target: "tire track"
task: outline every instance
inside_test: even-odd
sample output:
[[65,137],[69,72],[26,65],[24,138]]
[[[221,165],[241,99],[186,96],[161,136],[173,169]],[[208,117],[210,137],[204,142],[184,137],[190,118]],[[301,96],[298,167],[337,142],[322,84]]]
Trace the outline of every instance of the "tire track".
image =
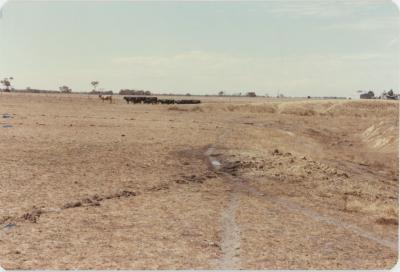
[[[222,253],[222,257],[218,260],[216,265],[218,269],[236,269],[240,268],[240,242],[241,244],[240,230],[239,226],[236,221],[236,215],[239,204],[239,196],[235,185],[227,174],[223,176],[231,183],[232,189],[230,194],[229,199],[228,207],[223,211],[221,215],[220,222],[222,229],[221,241],[220,245]],[[213,153],[215,149],[214,145],[211,145],[204,154],[207,158],[209,162],[211,167],[215,170],[219,171],[222,165],[218,160],[213,157]],[[221,139],[222,135],[218,138]]]
[[319,223],[323,223],[334,226],[348,231],[352,233],[388,248],[394,251],[397,251],[398,245],[396,241],[391,241],[381,238],[377,236],[373,233],[365,230],[353,224],[345,222],[333,217],[322,214],[318,212],[301,206],[293,202],[281,197],[272,196],[262,192],[250,185],[238,184],[241,189],[247,193],[256,197],[261,197],[262,199],[279,205],[287,210],[288,210],[300,213]]
[[231,192],[229,204],[226,210],[222,213],[221,218],[221,224],[223,227],[223,231],[221,244],[221,248],[223,255],[219,261],[217,265],[219,269],[238,269],[240,266],[240,246],[241,240],[239,227],[236,221],[236,213],[239,205],[239,201],[238,196],[236,192]]

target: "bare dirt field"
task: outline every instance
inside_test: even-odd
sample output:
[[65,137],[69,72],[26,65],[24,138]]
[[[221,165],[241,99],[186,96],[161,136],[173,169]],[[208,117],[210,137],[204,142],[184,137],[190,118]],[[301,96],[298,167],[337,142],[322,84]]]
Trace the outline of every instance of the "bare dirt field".
[[318,269],[385,269],[393,267],[397,262],[399,173],[398,146],[399,103],[388,101],[296,101],[259,98],[233,98],[203,97],[201,105],[128,105],[117,95],[113,104],[101,102],[97,97],[82,95],[4,94],[0,95],[0,265],[6,269]]

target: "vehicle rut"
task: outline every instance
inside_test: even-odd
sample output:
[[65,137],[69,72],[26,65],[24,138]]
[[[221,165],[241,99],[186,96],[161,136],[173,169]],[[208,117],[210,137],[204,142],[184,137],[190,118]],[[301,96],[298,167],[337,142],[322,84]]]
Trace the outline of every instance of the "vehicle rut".
[[[222,253],[222,257],[218,260],[216,265],[218,269],[238,269],[240,266],[240,242],[241,244],[240,230],[239,226],[236,221],[236,215],[239,204],[239,196],[235,184],[231,183],[232,189],[229,196],[229,202],[227,207],[223,211],[221,215],[220,222],[222,229],[221,239],[220,246]],[[222,164],[215,158],[213,156],[214,148],[212,144],[207,150],[204,155],[207,157],[212,168],[219,170]]]

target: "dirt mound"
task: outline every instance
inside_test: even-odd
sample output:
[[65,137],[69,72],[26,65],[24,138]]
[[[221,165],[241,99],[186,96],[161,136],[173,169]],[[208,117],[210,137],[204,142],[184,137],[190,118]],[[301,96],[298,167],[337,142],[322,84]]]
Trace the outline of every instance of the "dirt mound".
[[282,114],[291,114],[303,116],[324,115],[335,117],[336,116],[366,117],[375,117],[398,116],[399,112],[399,103],[391,101],[380,101],[375,101],[303,101],[283,102],[278,105],[278,112]]
[[290,114],[304,116],[312,116],[320,114],[324,114],[324,112],[327,108],[331,107],[334,103],[333,102],[317,101],[312,102],[306,101],[294,101],[292,102],[288,102],[280,103],[278,106],[278,112],[282,114]]
[[[313,116],[317,115],[334,117],[338,116],[361,117],[377,117],[398,116],[399,112],[399,103],[395,101],[383,101],[379,100],[371,101],[340,101],[322,100],[320,101],[273,101],[266,103],[228,104],[230,103],[218,104],[206,104],[199,106],[198,105],[196,110],[204,112],[216,111],[250,113],[274,113],[304,116]],[[180,110],[177,107],[170,110]]]
[[197,106],[191,109],[192,111],[211,112],[219,111],[226,112],[230,112],[253,113],[275,113],[276,111],[276,106],[274,103],[252,104],[231,104],[225,103],[223,104],[207,104],[199,106]]
[[398,120],[399,110],[399,103],[395,101],[375,100],[377,101],[344,101],[340,103],[335,103],[325,111],[325,113],[334,116],[341,116],[364,117],[383,117],[392,116]]

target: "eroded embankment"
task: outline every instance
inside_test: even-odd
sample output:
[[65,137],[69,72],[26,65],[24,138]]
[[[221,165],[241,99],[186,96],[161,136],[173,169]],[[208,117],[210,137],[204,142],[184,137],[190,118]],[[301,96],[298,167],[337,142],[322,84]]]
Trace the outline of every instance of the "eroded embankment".
[[204,104],[193,106],[179,106],[170,107],[169,110],[182,111],[189,111],[203,113],[207,113],[219,111],[226,112],[248,113],[257,114],[279,114],[286,115],[309,116],[321,116],[338,117],[342,116],[359,118],[384,117],[392,116],[394,118],[398,118],[399,110],[399,105],[398,101],[379,100],[373,101],[367,101],[363,100],[359,101],[339,100],[301,100],[297,101],[287,100],[278,101],[268,100],[265,102],[241,103]]

